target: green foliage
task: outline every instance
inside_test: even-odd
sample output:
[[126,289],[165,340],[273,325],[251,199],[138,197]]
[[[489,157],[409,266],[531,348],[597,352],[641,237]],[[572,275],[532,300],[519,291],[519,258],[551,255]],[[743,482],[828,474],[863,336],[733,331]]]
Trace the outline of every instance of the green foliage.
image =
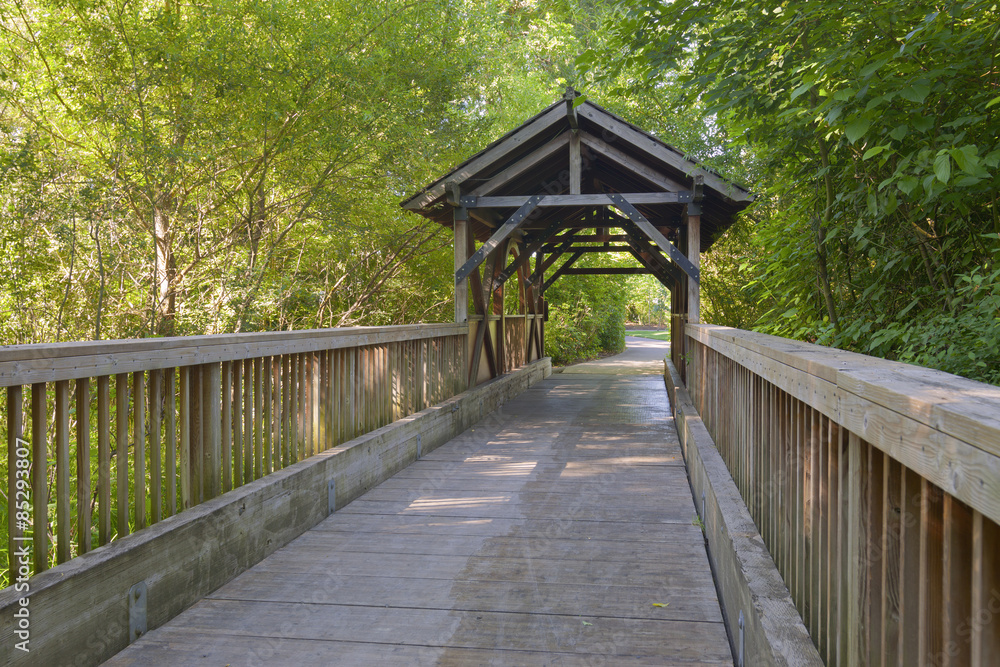
[[752,214],[756,226],[744,241],[735,243],[739,269],[715,276],[732,296],[733,304],[717,304],[706,281],[707,304],[727,325],[741,318],[768,332],[928,365],[996,382],[995,334],[997,285],[992,273],[1000,238],[997,192],[1000,187],[1000,139],[996,132],[998,70],[998,7],[992,2],[909,3],[904,6],[851,2],[838,4],[801,0],[776,5],[758,1],[725,6],[686,0],[652,5],[625,0],[607,48],[586,53],[579,61],[597,81],[628,82],[626,87],[662,86],[672,112],[694,114],[717,138],[726,163],[747,155],[746,180],[760,196]]
[[[628,299],[624,276],[584,275],[563,276],[553,284],[545,294],[550,301],[549,316],[545,331],[546,353],[559,365],[595,358],[601,355],[618,353],[624,350],[625,320]],[[573,266],[590,267],[620,265],[622,261],[611,255],[605,256],[592,255],[586,259],[582,259]]]

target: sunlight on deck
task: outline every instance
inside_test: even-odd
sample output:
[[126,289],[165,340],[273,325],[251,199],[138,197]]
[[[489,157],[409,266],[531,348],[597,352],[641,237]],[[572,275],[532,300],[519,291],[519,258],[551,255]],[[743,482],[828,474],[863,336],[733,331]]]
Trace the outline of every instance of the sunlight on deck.
[[402,511],[419,511],[466,508],[473,508],[508,503],[512,500],[513,494],[463,498],[429,498],[425,497],[419,498],[411,503]]

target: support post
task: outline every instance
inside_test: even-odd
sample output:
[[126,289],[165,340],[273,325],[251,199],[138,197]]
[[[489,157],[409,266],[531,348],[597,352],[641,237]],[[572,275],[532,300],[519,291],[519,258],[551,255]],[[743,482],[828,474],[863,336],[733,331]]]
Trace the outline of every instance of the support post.
[[[466,207],[457,207],[454,211],[454,265],[456,273],[468,260],[467,238],[468,234],[468,215]],[[468,319],[468,278],[464,278],[455,283],[455,323],[465,323]]]
[[[700,204],[698,205],[688,205],[688,211],[686,223],[687,227],[687,253],[688,259],[695,268],[700,270]],[[700,281],[688,279],[688,323],[700,323]]]

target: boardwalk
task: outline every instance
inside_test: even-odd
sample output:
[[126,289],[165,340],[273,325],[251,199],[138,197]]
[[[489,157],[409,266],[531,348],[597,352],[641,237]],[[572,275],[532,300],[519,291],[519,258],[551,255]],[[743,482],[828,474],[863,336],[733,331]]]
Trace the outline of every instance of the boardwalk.
[[612,360],[571,367],[534,387],[477,425],[371,491],[111,660],[108,665],[368,665],[596,665],[733,664],[704,546],[660,377],[663,345],[631,338],[629,351]]

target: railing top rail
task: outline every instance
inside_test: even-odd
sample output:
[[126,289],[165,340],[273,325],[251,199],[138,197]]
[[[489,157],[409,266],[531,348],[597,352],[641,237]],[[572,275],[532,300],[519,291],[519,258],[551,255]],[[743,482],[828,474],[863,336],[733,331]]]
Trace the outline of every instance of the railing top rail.
[[726,327],[688,324],[685,329],[687,336],[748,368],[754,373],[822,413],[994,521],[1000,522],[1000,388],[935,370]]
[[384,343],[465,334],[469,331],[467,324],[420,324],[376,327],[353,327],[291,331],[229,334],[119,340],[0,346],[0,387],[79,378],[189,365]]
[[706,344],[713,340],[730,343],[749,355],[770,360],[814,376],[860,398],[911,418],[921,423],[1000,457],[1000,388],[937,370],[759,333],[712,325],[688,324],[686,330],[688,335]]

